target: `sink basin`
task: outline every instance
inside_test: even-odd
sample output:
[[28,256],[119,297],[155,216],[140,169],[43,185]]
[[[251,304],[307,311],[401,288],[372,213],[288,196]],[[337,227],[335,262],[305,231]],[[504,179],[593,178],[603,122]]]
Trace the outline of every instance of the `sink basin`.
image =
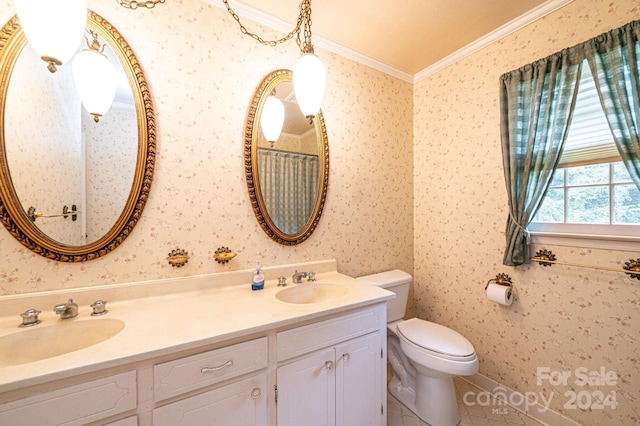
[[62,320],[57,324],[44,326],[40,325],[0,337],[0,367],[4,367],[37,361],[61,355],[89,347],[104,341],[118,334],[126,326],[123,321],[116,319],[93,319],[89,320]]
[[276,295],[277,299],[286,303],[301,304],[317,303],[338,298],[345,295],[349,292],[349,288],[340,285],[325,283],[302,283],[304,284],[299,284],[294,287],[290,287],[280,291]]

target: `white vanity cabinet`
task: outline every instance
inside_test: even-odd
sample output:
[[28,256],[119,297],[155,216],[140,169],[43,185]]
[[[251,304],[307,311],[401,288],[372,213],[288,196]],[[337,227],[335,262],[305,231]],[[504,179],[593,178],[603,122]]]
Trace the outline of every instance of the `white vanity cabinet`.
[[[82,425],[95,421],[99,421],[135,409],[137,404],[136,383],[136,370],[109,376],[38,394],[6,403],[0,405],[0,425],[27,425],[31,426],[70,425]],[[129,424],[137,424],[134,416],[133,421],[129,420]]]
[[255,375],[228,383],[230,379],[265,369],[268,364],[268,350],[267,337],[260,338],[160,364],[154,366],[154,400],[158,402],[194,390],[218,383],[227,382],[223,386],[167,404],[153,410],[153,426],[194,425],[225,426],[229,425],[266,426],[268,421],[267,406],[267,376],[264,371]]
[[335,318],[277,333],[277,349],[279,365],[277,369],[277,426],[333,426],[381,426],[386,424],[385,369],[386,335],[384,331],[386,316],[384,305],[378,305]]
[[[253,292],[248,296],[239,288],[237,298],[249,307],[261,306],[260,315],[247,315],[249,321],[231,326],[213,324],[200,334],[190,330],[196,337],[186,341],[165,336],[151,349],[143,348],[128,352],[130,347],[152,339],[138,339],[138,334],[126,332],[135,327],[137,317],[123,319],[132,323],[119,334],[120,343],[103,342],[98,357],[106,352],[110,354],[102,360],[58,371],[54,377],[45,369],[32,377],[40,379],[29,384],[0,391],[0,425],[43,425],[174,426],[178,425],[211,426],[386,426],[386,294],[377,295],[381,290],[372,286],[357,287],[357,282],[344,297],[349,303],[341,305],[319,304],[314,307],[278,302],[260,303],[265,294]],[[199,297],[182,301],[182,305],[195,306],[203,300]],[[212,311],[217,299],[207,299],[207,308]],[[50,365],[65,365],[62,356]],[[244,308],[239,306],[234,310],[242,318]],[[224,303],[236,300],[229,296]]]

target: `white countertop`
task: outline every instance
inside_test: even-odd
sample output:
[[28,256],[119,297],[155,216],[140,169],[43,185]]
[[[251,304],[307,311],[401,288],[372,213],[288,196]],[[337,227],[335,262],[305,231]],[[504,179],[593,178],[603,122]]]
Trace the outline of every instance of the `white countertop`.
[[[42,323],[34,327],[61,327],[72,321],[99,321],[103,318],[119,319],[125,322],[124,329],[104,342],[73,352],[39,361],[10,366],[0,366],[0,393],[75,375],[118,366],[254,334],[303,321],[393,299],[396,295],[383,289],[369,285],[337,272],[334,261],[265,268],[266,281],[264,290],[251,291],[251,271],[244,271],[170,280],[157,283],[111,286],[53,292],[31,296],[7,296],[0,298],[0,337],[14,333],[29,333],[31,328],[19,328],[21,318],[14,311],[22,312],[31,308],[40,309]],[[317,283],[333,283],[348,287],[350,292],[338,298],[318,303],[292,304],[280,301],[274,295],[283,288],[277,286],[277,275],[288,275],[289,288],[296,285],[314,285],[314,283],[291,284],[291,274],[295,269],[317,271]],[[66,302],[67,295],[79,304],[79,314],[75,319],[61,320],[52,310],[53,304]],[[108,314],[102,317],[92,317],[89,305],[102,291],[110,297],[107,304]],[[184,291],[166,290],[176,287],[176,281]],[[52,345],[65,343],[57,340]],[[156,286],[154,292],[148,285]]]

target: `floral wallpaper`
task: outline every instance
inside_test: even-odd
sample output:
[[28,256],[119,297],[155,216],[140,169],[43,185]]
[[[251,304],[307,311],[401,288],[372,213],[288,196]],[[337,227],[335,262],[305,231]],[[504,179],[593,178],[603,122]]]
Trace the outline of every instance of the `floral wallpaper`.
[[[337,259],[340,272],[355,276],[396,268],[412,271],[413,259],[412,85],[337,55],[315,48],[328,71],[326,96],[323,107],[330,148],[330,181],[323,215],[314,234],[300,246],[281,246],[270,239],[259,226],[251,207],[244,174],[243,139],[245,120],[255,88],[270,71],[282,68],[292,69],[299,52],[295,42],[268,48],[241,34],[238,26],[225,10],[198,0],[171,0],[153,9],[126,10],[113,1],[88,0],[88,7],[116,26],[136,54],[147,79],[154,102],[157,131],[157,156],[151,194],[138,225],[120,247],[103,258],[80,264],[54,263],[27,250],[0,226],[0,293],[5,295],[241,270],[254,267],[258,260],[265,266],[324,259]],[[167,254],[176,247],[189,251],[190,262],[182,268],[172,268],[166,261]],[[220,265],[214,261],[215,250],[225,245],[239,254],[231,263]],[[0,20],[5,21],[16,13],[11,0],[0,0]],[[252,29],[274,39],[282,35],[254,24]]]
[[[416,84],[414,95],[414,248],[415,308],[417,316],[449,326],[465,335],[475,347],[480,360],[480,374],[523,395],[548,401],[547,406],[569,419],[584,425],[640,425],[640,350],[637,321],[640,316],[640,282],[619,273],[557,265],[547,268],[534,264],[514,268],[502,266],[507,201],[501,158],[498,78],[501,74],[622,25],[640,17],[640,2],[636,0],[607,1],[595,0],[577,0]],[[542,248],[551,249],[562,261],[620,269],[628,258],[638,258],[640,253],[540,245],[533,247],[533,253]],[[489,302],[484,295],[485,283],[499,273],[507,273],[513,280],[517,299],[508,308]],[[604,404],[597,403],[601,396]]]
[[109,231],[124,208],[134,179],[138,136],[136,113],[134,109],[125,109],[114,106],[96,123],[91,115],[83,109],[82,120],[82,126],[86,142],[85,154],[86,174],[86,204],[88,208],[82,208],[86,218],[86,228],[87,242],[94,242]]

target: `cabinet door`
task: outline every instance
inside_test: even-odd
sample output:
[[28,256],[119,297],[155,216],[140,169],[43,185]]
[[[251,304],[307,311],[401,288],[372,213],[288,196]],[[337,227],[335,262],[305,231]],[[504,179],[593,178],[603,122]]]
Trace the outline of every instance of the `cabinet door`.
[[335,356],[333,348],[317,352],[310,356],[282,366],[277,369],[278,396],[277,407],[277,426],[333,426],[335,422]]
[[380,333],[375,333],[349,341],[336,347],[336,426],[379,426],[384,424],[384,417],[382,410],[384,388],[384,382],[381,377],[385,360],[381,357],[382,345]]
[[263,374],[235,382],[221,387],[153,410],[153,426],[160,426],[200,426],[204,425],[211,426],[228,426],[232,425],[253,426],[266,426],[268,421],[267,408],[266,374]]

